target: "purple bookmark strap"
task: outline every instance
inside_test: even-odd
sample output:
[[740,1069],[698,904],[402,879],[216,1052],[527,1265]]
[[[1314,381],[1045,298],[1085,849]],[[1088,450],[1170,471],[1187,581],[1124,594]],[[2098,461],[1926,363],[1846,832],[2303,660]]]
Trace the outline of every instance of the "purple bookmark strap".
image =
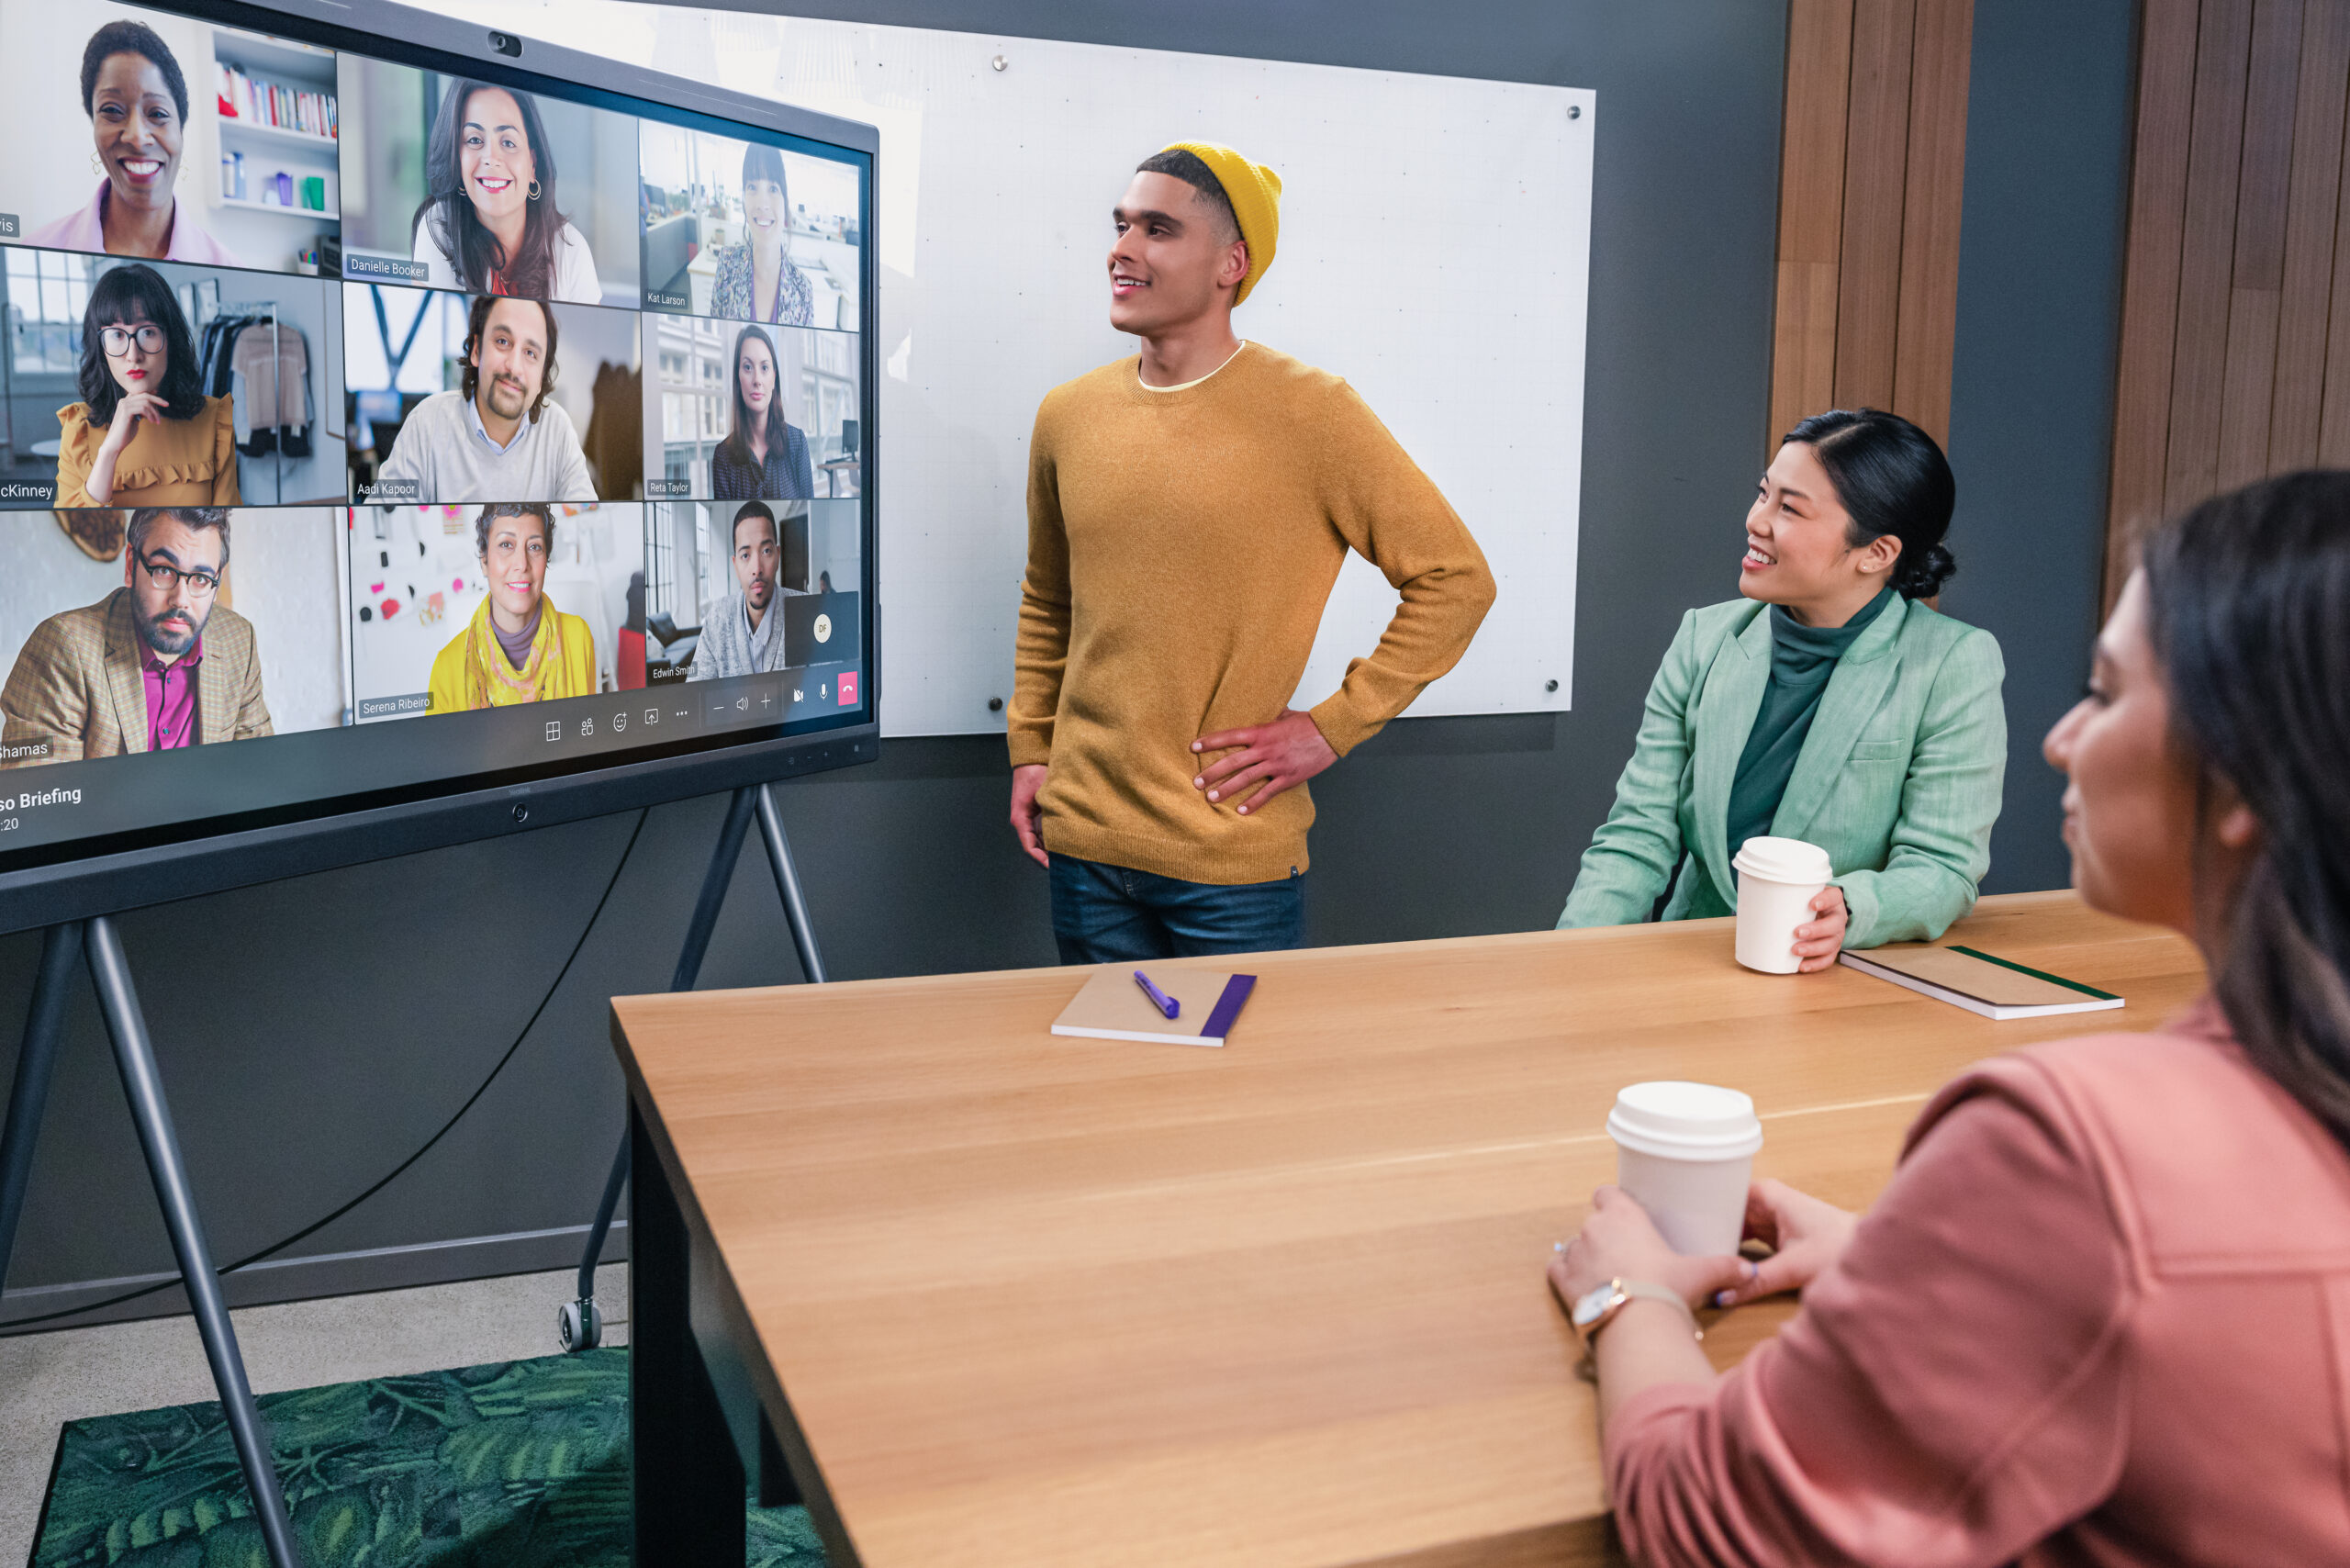
[[1231,976],[1200,1032],[1202,1037],[1220,1038],[1227,1036],[1240,1011],[1251,993],[1258,978],[1253,975],[1237,974]]

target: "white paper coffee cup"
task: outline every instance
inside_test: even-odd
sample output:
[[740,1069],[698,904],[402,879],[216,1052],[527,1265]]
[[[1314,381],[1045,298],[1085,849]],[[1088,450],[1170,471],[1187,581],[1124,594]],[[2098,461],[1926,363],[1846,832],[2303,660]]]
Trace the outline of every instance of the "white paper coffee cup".
[[1606,1127],[1617,1147],[1617,1184],[1641,1204],[1668,1244],[1684,1255],[1711,1256],[1735,1252],[1740,1241],[1753,1158],[1763,1141],[1751,1097],[1732,1089],[1684,1081],[1663,1081],[1634,1084],[1620,1091]]
[[1733,858],[1732,867],[1739,873],[1734,957],[1740,965],[1766,973],[1796,973],[1802,961],[1792,952],[1796,928],[1817,918],[1810,902],[1825,889],[1834,871],[1828,852],[1802,840],[1760,835],[1747,840]]

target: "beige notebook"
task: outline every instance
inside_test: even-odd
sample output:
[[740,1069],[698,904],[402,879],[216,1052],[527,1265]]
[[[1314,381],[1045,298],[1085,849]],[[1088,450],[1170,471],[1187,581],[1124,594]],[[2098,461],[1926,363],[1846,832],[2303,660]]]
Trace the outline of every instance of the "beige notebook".
[[1099,968],[1051,1026],[1055,1035],[1222,1047],[1257,980],[1251,975],[1161,966],[1143,969],[1161,993],[1176,1001],[1178,1016],[1168,1019],[1136,981],[1135,968],[1120,965]]
[[2125,1004],[2122,997],[1962,946],[1898,945],[1839,955],[1841,963],[1998,1021],[2118,1008]]

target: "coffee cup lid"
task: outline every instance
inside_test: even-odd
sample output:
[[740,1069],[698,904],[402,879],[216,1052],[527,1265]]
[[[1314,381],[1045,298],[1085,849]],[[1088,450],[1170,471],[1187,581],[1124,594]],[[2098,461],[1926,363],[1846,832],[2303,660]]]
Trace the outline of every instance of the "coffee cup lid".
[[1732,1089],[1687,1081],[1660,1081],[1634,1084],[1620,1090],[1606,1128],[1618,1145],[1661,1158],[1705,1160],[1735,1159],[1754,1154],[1763,1141],[1751,1096]]
[[1741,873],[1774,881],[1794,884],[1824,882],[1833,875],[1831,859],[1824,849],[1805,841],[1790,838],[1760,835],[1747,839],[1732,860],[1732,867]]

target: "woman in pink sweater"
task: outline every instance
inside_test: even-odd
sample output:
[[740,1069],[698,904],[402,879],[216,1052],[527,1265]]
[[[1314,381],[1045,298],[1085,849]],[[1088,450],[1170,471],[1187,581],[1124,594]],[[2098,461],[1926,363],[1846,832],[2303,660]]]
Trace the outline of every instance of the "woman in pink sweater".
[[1693,1302],[1802,1289],[1801,1313],[1731,1374],[1715,1376],[1673,1301],[1633,1296],[1594,1337],[1609,1486],[1624,1545],[1644,1565],[2350,1563],[2350,478],[2310,472],[2266,482],[2209,502],[2153,535],[2097,646],[2088,693],[2046,738],[2045,755],[2068,776],[2065,831],[2079,893],[2097,909],[2178,929],[2204,952],[2214,992],[2159,1033],[2046,1043],[1980,1065],[1943,1090],[1918,1121],[1892,1184],[1863,1217],[1768,1182],[1750,1196],[1749,1230],[1778,1249],[1763,1264],[1674,1256],[1634,1201],[1610,1187],[1550,1271],[1570,1303],[1615,1278],[1661,1284]]

